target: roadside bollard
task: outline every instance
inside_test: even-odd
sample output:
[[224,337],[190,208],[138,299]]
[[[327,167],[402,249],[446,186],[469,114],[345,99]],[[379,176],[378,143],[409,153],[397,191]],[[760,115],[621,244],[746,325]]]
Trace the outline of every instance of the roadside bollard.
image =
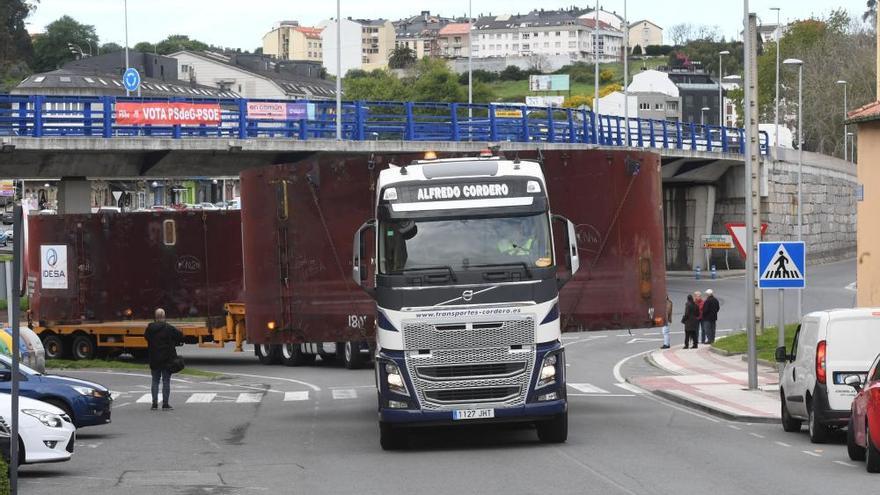
[[716,267],[715,265],[711,265],[711,269],[710,271],[712,280],[715,280],[717,276]]
[[701,278],[701,266],[697,266],[695,269],[695,280],[700,280]]

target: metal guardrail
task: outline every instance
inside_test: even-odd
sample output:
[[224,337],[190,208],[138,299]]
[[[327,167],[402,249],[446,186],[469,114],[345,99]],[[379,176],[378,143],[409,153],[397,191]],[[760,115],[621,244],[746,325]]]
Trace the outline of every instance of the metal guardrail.
[[[588,110],[508,105],[448,103],[355,101],[342,103],[342,139],[355,141],[376,140],[576,143],[666,149],[693,150],[745,154],[744,129],[647,119],[630,118],[628,137],[624,117],[595,114]],[[103,138],[150,136],[180,139],[192,137],[236,138],[240,139],[281,138],[305,140],[335,138],[335,101],[297,102],[314,104],[314,115],[303,119],[279,120],[248,118],[247,102],[267,102],[276,100],[218,99],[91,97],[0,95],[0,136],[49,137],[81,136]],[[136,125],[122,125],[116,122],[115,106],[117,102],[205,103],[218,104],[221,110],[220,124],[215,125]],[[767,154],[769,138],[764,131],[759,136],[761,154]]]

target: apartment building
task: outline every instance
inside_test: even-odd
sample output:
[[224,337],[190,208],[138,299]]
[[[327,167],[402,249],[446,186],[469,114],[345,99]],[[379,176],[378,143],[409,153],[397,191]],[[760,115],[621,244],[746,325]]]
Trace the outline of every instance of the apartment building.
[[655,70],[644,70],[634,75],[628,89],[628,94],[636,97],[638,104],[638,117],[645,119],[666,120],[678,122],[682,120],[680,92],[678,86],[672,81],[667,73]]
[[337,66],[337,29],[341,29],[341,71],[343,75],[350,70],[357,69],[369,71],[379,68],[387,68],[388,60],[395,46],[395,30],[392,22],[384,19],[370,20],[357,20],[348,18],[339,23],[334,18],[320,23],[319,27],[323,28],[321,35],[323,50],[323,64],[329,74],[336,75]]
[[663,45],[663,28],[648,20],[642,20],[631,23],[629,27],[629,47],[632,50],[639,46],[642,54],[647,46],[658,45]]
[[264,35],[262,40],[263,54],[282,60],[307,61],[321,62],[323,58],[323,44],[321,34],[322,28],[300,26],[297,21],[281,21],[270,31]]
[[440,56],[440,47],[438,41],[440,31],[447,25],[454,23],[453,19],[433,15],[428,11],[422,11],[419,15],[393,22],[396,33],[396,46],[409,48],[413,50],[417,58]]
[[[473,55],[481,58],[542,55],[547,56],[568,56],[572,62],[593,59],[593,44],[595,20],[577,9],[555,11],[535,10],[524,15],[504,15],[493,17],[481,17],[476,21],[472,44]],[[598,46],[600,62],[616,61],[620,59],[623,42],[623,33],[600,20],[598,32]]]
[[446,58],[467,58],[470,53],[470,23],[452,23],[446,25],[438,32],[437,39],[437,43],[439,50],[439,56]]

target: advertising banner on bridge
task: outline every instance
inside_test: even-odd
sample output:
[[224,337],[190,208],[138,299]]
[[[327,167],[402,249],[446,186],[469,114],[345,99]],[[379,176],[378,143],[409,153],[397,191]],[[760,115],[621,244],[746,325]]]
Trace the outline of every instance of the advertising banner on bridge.
[[247,119],[272,120],[277,120],[282,121],[287,119],[287,103],[283,102],[267,102],[249,101],[247,104]]
[[116,107],[116,123],[122,125],[218,125],[221,121],[221,110],[219,104],[203,103],[161,102],[117,102]]

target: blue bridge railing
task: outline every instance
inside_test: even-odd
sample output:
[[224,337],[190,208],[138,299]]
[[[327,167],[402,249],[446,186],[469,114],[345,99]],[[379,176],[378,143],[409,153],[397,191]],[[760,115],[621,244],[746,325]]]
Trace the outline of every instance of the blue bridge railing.
[[[579,143],[596,145],[708,151],[744,154],[745,143],[744,129],[630,117],[628,134],[624,117],[597,114],[585,109],[570,109],[512,105],[365,101],[346,101],[342,107],[342,139],[358,141],[372,140]],[[244,99],[152,99],[148,98],[0,95],[0,136],[48,137],[81,136],[103,138],[149,136],[179,139],[197,137],[252,139],[274,138],[306,140],[315,139],[334,139],[336,135],[336,104],[332,101],[283,101]],[[193,125],[133,125],[117,122],[117,103],[185,103],[219,105],[220,117],[216,123]],[[248,114],[248,103],[298,103],[306,105],[309,110],[290,118],[255,118]],[[761,132],[759,139],[762,155],[768,151],[768,134]]]

